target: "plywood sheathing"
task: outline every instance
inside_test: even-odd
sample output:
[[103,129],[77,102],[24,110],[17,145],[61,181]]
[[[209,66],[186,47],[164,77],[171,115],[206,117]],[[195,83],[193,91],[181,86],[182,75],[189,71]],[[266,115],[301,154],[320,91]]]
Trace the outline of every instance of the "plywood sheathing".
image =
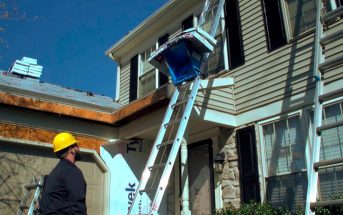
[[54,101],[49,101],[38,98],[28,97],[24,95],[17,94],[13,94],[9,92],[0,92],[0,103],[8,105],[31,109],[41,111],[62,115],[101,122],[111,124],[121,124],[139,117],[160,107],[166,104],[166,100],[168,100],[168,86],[159,89],[144,97],[137,100],[118,110],[114,110],[112,113],[101,112],[80,107],[73,106],[68,104],[59,103]]
[[[0,122],[0,136],[7,138],[23,139],[26,140],[45,143],[50,143],[51,145],[53,138],[60,132],[47,130],[37,128],[27,127],[20,125],[9,124]],[[92,149],[97,151],[99,154],[100,150],[100,146],[106,142],[107,141],[103,140],[92,137],[81,135],[74,134],[79,143],[80,148]]]

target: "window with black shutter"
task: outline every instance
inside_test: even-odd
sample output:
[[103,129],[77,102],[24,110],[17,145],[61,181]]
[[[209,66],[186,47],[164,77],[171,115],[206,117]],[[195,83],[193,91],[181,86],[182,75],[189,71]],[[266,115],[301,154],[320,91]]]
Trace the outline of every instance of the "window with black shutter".
[[240,16],[238,4],[238,0],[227,0],[225,5],[225,9],[226,15],[225,14],[226,30],[227,34],[228,46],[229,68],[232,69],[244,64],[245,60],[244,56],[244,52],[241,29]]
[[131,57],[130,64],[130,79],[129,102],[130,102],[137,99],[137,86],[138,68],[138,55],[137,55],[132,58]]
[[268,46],[268,51],[272,51],[286,44],[287,43],[287,39],[283,21],[282,14],[282,9],[280,3],[280,1],[276,0],[262,0],[263,5],[264,21],[265,27]]

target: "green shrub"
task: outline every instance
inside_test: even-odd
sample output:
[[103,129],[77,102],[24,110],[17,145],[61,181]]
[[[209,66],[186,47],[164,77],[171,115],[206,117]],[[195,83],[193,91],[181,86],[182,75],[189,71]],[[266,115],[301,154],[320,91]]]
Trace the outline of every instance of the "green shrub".
[[[340,206],[331,206],[319,207],[315,209],[315,214],[318,215],[334,215],[343,214],[343,207],[342,205]],[[341,195],[333,195],[332,194],[331,199],[335,200],[336,199],[343,199],[343,194],[339,194]]]
[[[237,209],[231,204],[229,203],[224,205],[224,207],[216,212],[216,215],[303,215],[304,213],[304,209],[302,208],[298,208],[294,211],[290,211],[285,208],[274,208],[270,205],[267,203],[263,203],[249,202],[251,203],[241,205],[241,207]],[[343,215],[343,206],[327,206],[325,207],[319,207],[315,209],[315,214],[318,215],[336,215],[341,214]],[[331,199],[343,199],[343,195],[342,194],[340,195],[332,196]]]
[[303,215],[303,211],[299,209],[295,212],[289,212],[287,209],[283,208],[274,208],[270,205],[266,203],[261,203],[251,202],[247,204],[243,204],[239,209],[234,208],[231,204],[226,204],[223,209],[219,210],[216,214],[217,215]]

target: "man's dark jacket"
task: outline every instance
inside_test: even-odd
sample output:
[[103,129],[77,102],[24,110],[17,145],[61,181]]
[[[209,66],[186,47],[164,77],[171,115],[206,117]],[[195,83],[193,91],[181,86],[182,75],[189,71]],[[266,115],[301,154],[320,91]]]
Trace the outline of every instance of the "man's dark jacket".
[[74,164],[68,160],[62,159],[55,167],[47,178],[45,182],[40,203],[40,214],[45,215],[58,215],[62,214],[75,215],[83,215],[87,214],[87,210],[85,202],[86,198],[86,183],[83,175],[80,169]]

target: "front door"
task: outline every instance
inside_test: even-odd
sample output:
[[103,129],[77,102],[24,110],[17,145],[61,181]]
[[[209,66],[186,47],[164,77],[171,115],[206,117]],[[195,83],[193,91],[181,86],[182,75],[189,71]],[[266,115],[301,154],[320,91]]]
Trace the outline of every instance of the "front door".
[[242,129],[237,131],[237,136],[239,155],[240,180],[241,186],[241,192],[242,202],[247,203],[251,200],[256,202],[260,202],[260,192],[258,176],[258,170],[256,149],[256,145],[255,132],[254,127],[250,127]]
[[210,139],[193,144],[189,146],[188,155],[188,160],[189,164],[188,168],[189,176],[190,198],[190,208],[192,212],[192,215],[208,215],[213,214],[214,206],[213,176],[212,165],[212,141]]

